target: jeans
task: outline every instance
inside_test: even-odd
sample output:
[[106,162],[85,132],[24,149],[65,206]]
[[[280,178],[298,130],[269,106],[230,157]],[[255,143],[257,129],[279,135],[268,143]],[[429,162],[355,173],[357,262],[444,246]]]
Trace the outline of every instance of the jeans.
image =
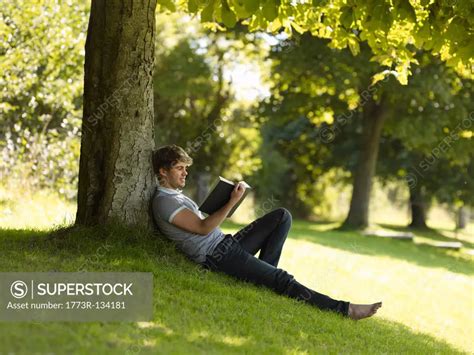
[[[278,208],[249,224],[234,235],[228,234],[216,247],[211,255],[207,255],[206,260],[202,265],[210,270],[224,273],[242,280],[267,287],[278,293],[295,299],[300,300],[324,310],[328,310],[340,313],[347,317],[348,313],[349,302],[335,300],[308,288],[296,281],[293,276],[284,270],[277,267],[285,240],[290,229],[292,218],[290,212],[283,208]],[[260,249],[260,253],[258,259],[254,256]]]

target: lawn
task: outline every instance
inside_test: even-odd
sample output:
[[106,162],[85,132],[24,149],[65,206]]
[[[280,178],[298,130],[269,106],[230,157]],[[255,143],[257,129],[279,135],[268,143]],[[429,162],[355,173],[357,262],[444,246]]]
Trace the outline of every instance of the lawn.
[[[0,323],[0,353],[126,353],[130,354],[163,353],[267,353],[286,354],[327,352],[332,353],[472,353],[473,315],[473,259],[465,250],[452,252],[410,242],[366,237],[354,232],[334,231],[335,224],[295,221],[279,265],[294,275],[302,283],[337,298],[358,302],[384,301],[384,305],[376,317],[358,322],[352,321],[243,282],[236,282],[227,276],[204,271],[178,253],[168,241],[144,231],[113,226],[91,229],[84,228],[60,229],[55,232],[7,229],[0,230],[0,271],[75,271],[80,268],[92,271],[146,271],[154,274],[154,319],[150,322],[112,323]],[[241,225],[227,223],[224,229],[228,232],[237,230]],[[424,233],[423,238],[443,238],[439,231],[432,235]]]
[[[234,280],[224,275],[204,271],[176,251],[170,242],[146,231],[113,226],[98,228],[50,228],[72,222],[75,206],[45,192],[17,194],[18,189],[0,189],[0,271],[139,271],[152,272],[154,276],[154,317],[152,322],[110,323],[0,323],[0,353],[121,353],[132,354],[159,353],[324,353],[473,353],[472,335],[474,330],[473,224],[464,232],[456,235],[439,224],[440,229],[416,233],[415,242],[368,237],[352,231],[336,231],[336,223],[313,223],[295,220],[279,264],[304,284],[334,297],[358,303],[383,300],[384,306],[374,318],[355,322],[279,295],[260,287]],[[449,251],[418,243],[437,241],[451,241],[455,236],[467,247],[457,251]],[[401,222],[396,225],[383,224],[375,227],[389,230],[404,230]],[[223,230],[231,233],[243,225],[226,223]]]

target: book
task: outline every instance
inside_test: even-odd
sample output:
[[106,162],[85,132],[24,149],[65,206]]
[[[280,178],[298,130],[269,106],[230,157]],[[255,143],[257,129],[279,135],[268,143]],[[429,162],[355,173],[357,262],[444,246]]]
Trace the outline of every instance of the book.
[[[235,183],[220,176],[219,176],[218,180],[211,189],[209,193],[202,204],[200,205],[199,210],[209,215],[215,212],[225,205],[230,199],[231,194],[235,187]],[[242,202],[248,193],[251,187],[245,182],[242,182],[246,189],[244,193],[241,198],[228,213],[227,217],[231,217],[232,215]]]

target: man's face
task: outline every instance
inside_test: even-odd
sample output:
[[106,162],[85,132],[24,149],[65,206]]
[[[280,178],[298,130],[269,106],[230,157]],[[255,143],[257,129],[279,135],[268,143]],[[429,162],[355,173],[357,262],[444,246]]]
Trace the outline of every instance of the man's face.
[[174,189],[180,188],[180,189],[184,188],[186,176],[188,175],[187,169],[189,165],[189,164],[178,162],[171,169],[167,170],[165,170],[165,178],[169,186]]

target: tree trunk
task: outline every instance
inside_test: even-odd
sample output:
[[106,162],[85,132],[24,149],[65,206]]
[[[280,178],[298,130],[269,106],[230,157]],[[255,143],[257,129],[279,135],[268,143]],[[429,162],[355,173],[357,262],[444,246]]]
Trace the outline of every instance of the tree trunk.
[[211,177],[210,173],[206,172],[200,172],[196,174],[196,201],[199,205],[203,202],[207,195],[209,191],[209,186]]
[[469,215],[467,208],[464,206],[463,206],[459,208],[457,212],[456,225],[456,229],[465,229],[467,225],[468,221]]
[[92,0],[85,52],[84,100],[78,194],[78,204],[76,223],[86,225],[104,224],[113,219],[128,224],[141,224],[146,226],[149,222],[148,207],[149,199],[154,187],[154,181],[151,163],[151,153],[154,146],[153,131],[153,100],[152,77],[154,65],[155,17],[156,0],[141,2],[132,0],[126,2],[115,0],[110,1]]
[[423,187],[418,184],[413,185],[409,184],[410,199],[411,221],[408,227],[415,228],[427,228],[426,219],[427,211],[425,199],[423,191]]
[[368,226],[369,218],[369,205],[372,182],[375,171],[377,158],[379,149],[380,139],[387,114],[382,103],[378,104],[370,102],[366,110],[364,110],[364,118],[362,139],[361,146],[361,153],[359,156],[357,167],[354,175],[352,196],[348,215],[343,225],[344,228],[354,228],[361,229]]

